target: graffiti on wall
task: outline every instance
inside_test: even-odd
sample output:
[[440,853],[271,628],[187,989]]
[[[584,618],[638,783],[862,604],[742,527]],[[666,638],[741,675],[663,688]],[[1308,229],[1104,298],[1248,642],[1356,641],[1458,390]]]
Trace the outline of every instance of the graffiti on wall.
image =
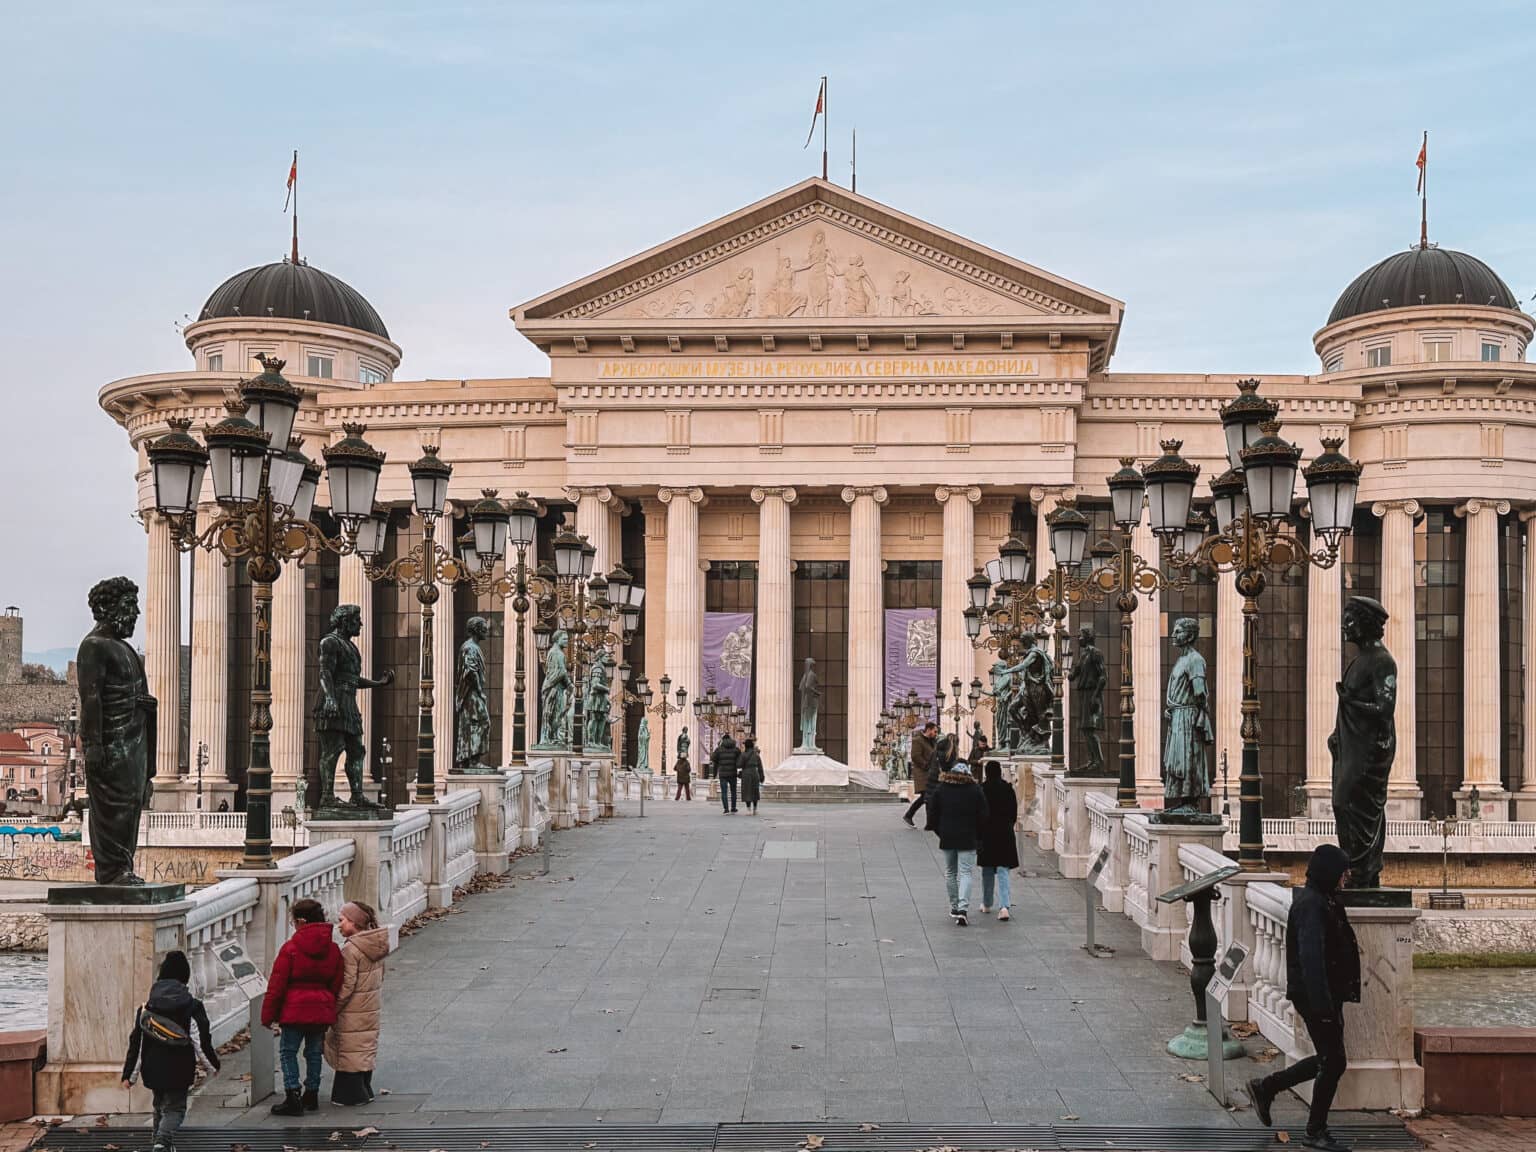
[[[0,825],[0,879],[41,881],[59,883],[94,881],[94,858],[89,848],[55,826],[24,826]],[[169,847],[140,847],[135,858],[135,871],[151,883],[175,883],[198,886],[216,883],[218,870],[239,867],[243,855],[238,848]]]

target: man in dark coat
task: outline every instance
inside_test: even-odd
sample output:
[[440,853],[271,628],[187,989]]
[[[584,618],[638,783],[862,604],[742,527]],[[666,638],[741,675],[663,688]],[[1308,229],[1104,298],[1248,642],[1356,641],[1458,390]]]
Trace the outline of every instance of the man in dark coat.
[[762,785],[765,781],[765,771],[761,756],[753,739],[749,738],[744,741],[740,765],[740,802],[746,806],[755,815],[760,799]]
[[188,1093],[195,1080],[198,1064],[215,1073],[221,1063],[212,1041],[210,1022],[203,1003],[189,992],[191,969],[184,951],[168,952],[144,1004],[136,1012],[123,1069],[122,1084],[127,1090],[137,1077],[153,1094],[153,1152],[166,1152],[173,1147],[176,1133],[184,1121],[188,1107]]
[[930,778],[937,775],[931,769],[938,729],[936,722],[929,720],[920,731],[912,735],[910,752],[911,776],[914,798],[902,819],[910,826],[915,826],[913,818],[918,809],[925,804],[930,786]]
[[952,918],[957,926],[966,926],[972,881],[981,834],[989,815],[987,800],[965,762],[960,761],[940,774],[938,787],[928,802],[929,818],[937,830],[944,859],[946,882]]
[[730,733],[725,733],[711,756],[711,772],[719,781],[721,798],[724,811],[726,814],[737,812],[737,789],[740,758],[740,750]]
[[925,831],[937,832],[937,827],[933,804],[933,799],[938,789],[941,775],[959,760],[959,745],[957,737],[951,734],[941,734],[935,744],[934,752],[929,764],[928,787],[925,795],[926,809]]
[[995,887],[997,918],[1001,921],[1010,920],[1011,892],[1010,876],[1012,870],[1020,866],[1015,831],[1018,809],[1017,796],[1012,786],[1002,778],[1000,762],[989,759],[985,764],[982,791],[986,801],[988,814],[982,834],[977,863],[982,868],[983,914],[991,912]]
[[1358,945],[1337,891],[1349,868],[1349,857],[1337,845],[1325,844],[1315,849],[1308,866],[1306,885],[1294,891],[1287,921],[1287,995],[1305,1025],[1317,1054],[1268,1077],[1248,1080],[1246,1088],[1260,1122],[1271,1125],[1270,1107],[1277,1093],[1313,1079],[1314,1083],[1304,1146],[1324,1152],[1345,1152],[1346,1146],[1336,1141],[1327,1129],[1327,1116],[1339,1082],[1347,1066],[1342,1013],[1343,1003],[1361,1000],[1361,969]]

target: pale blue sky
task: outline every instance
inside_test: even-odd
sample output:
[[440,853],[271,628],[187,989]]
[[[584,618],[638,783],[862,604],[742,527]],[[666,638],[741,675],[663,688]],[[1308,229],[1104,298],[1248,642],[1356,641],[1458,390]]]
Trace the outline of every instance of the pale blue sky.
[[401,377],[535,374],[546,366],[506,319],[510,306],[791,184],[820,167],[816,149],[801,151],[820,74],[831,74],[832,177],[847,181],[848,129],[859,127],[860,192],[1128,302],[1114,371],[1314,371],[1310,340],[1341,288],[1365,266],[1417,239],[1413,160],[1422,129],[1431,131],[1431,239],[1487,259],[1524,300],[1536,290],[1531,98],[1536,20],[1528,3],[1409,4],[635,3],[46,4],[10,2],[6,9],[7,67],[1,72],[0,301],[9,424],[0,525],[8,545],[0,601],[24,608],[28,650],[75,644],[89,623],[83,595],[94,579],[121,571],[142,580],[144,556],[125,435],[95,405],[96,390],[113,378],[189,364],[173,325],[228,274],[286,252],[283,183],[291,149],[301,149],[302,252],[368,295],[405,351]]

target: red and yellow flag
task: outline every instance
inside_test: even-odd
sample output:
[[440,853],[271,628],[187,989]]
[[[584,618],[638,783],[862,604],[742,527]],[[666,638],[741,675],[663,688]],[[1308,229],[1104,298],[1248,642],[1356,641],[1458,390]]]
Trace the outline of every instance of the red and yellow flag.
[[1424,187],[1427,163],[1427,130],[1415,163],[1418,171],[1418,178],[1416,192],[1422,194]]
[[806,142],[803,148],[808,147],[814,135],[814,131],[818,120],[824,113],[825,109],[824,99],[825,97],[826,79],[823,78],[818,88],[818,94],[813,114],[813,118]]
[[297,175],[297,152],[295,149],[286,183],[287,193],[283,211],[286,212],[291,202],[294,187],[295,187]]

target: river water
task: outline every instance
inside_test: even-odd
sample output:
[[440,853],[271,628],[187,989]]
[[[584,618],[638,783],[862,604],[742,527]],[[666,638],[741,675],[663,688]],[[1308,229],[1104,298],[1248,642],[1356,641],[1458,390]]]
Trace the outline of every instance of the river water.
[[45,1027],[47,1020],[47,953],[8,952],[0,954],[0,1032]]

